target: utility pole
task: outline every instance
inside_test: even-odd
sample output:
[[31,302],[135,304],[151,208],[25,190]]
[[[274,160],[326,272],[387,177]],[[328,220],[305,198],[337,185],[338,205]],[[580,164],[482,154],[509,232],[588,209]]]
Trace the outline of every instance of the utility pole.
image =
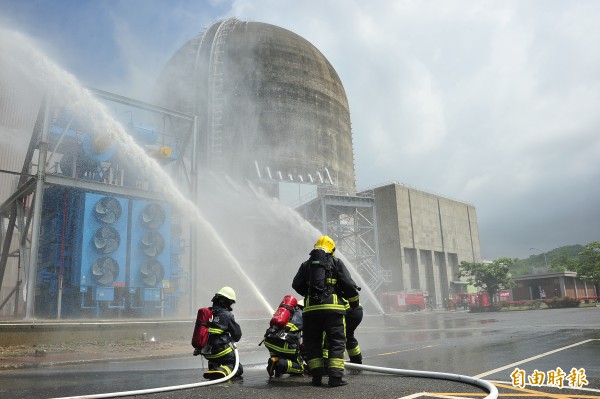
[[547,261],[545,252],[537,248],[532,247],[530,250],[536,250],[541,252],[544,258],[545,266],[545,267],[548,272],[549,267]]

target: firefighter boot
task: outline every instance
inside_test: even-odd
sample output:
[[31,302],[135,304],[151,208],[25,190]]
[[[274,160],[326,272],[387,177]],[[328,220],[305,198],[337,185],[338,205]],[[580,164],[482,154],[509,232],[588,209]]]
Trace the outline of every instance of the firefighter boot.
[[315,386],[322,386],[322,376],[320,375],[313,375],[312,378],[312,385]]
[[[362,364],[362,355],[360,354],[356,356],[350,356],[350,363],[358,364]],[[350,371],[351,374],[361,374],[362,372],[362,370],[358,370],[352,369]]]
[[353,363],[358,364],[362,364],[362,355],[360,354],[359,355],[351,356],[350,357],[350,362]]
[[336,387],[343,386],[348,384],[347,381],[343,380],[342,377],[330,377],[328,383],[329,387]]
[[218,379],[223,378],[227,375],[224,371],[220,370],[208,370],[203,373],[203,377],[206,379],[210,380],[214,380]]
[[279,358],[277,357],[272,357],[268,359],[267,371],[270,377],[273,377]]
[[288,371],[288,360],[286,359],[279,359],[275,367],[275,377],[280,377]]

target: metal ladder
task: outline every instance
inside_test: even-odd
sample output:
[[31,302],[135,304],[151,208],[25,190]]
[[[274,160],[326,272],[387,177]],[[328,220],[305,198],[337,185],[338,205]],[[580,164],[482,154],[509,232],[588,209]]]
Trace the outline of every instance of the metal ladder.
[[224,94],[224,84],[223,73],[225,46],[228,36],[236,22],[235,17],[222,22],[215,33],[211,49],[209,79],[209,103],[210,111],[209,116],[208,161],[211,168],[219,170],[223,168],[223,138],[224,132],[223,128]]

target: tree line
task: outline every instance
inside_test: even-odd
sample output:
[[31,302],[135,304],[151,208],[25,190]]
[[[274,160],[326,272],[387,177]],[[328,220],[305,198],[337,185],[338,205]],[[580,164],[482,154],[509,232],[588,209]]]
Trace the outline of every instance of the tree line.
[[[512,258],[504,257],[493,261],[484,263],[470,262],[460,262],[459,268],[458,277],[463,278],[470,284],[481,289],[486,291],[493,302],[497,293],[503,290],[510,289],[514,284],[512,278],[514,265],[520,260],[516,258]],[[556,256],[552,257],[548,265],[548,271],[563,271],[568,270],[576,272],[579,279],[589,282],[595,285],[598,293],[598,287],[600,284],[600,241],[594,241],[586,245],[578,252],[576,257],[570,256],[566,251],[561,252]]]

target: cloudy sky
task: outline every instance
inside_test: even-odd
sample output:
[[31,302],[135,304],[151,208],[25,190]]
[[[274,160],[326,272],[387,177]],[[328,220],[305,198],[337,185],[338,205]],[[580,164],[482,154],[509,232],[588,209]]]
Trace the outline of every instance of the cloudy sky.
[[0,25],[32,37],[55,62],[89,86],[143,99],[169,57],[182,45],[213,22],[228,17],[273,24],[295,32],[317,46],[339,73],[349,100],[353,130],[357,188],[366,188],[393,181],[475,205],[477,210],[482,256],[488,260],[506,256],[524,258],[565,245],[582,244],[600,240],[600,1],[590,0],[471,1],[333,0],[296,1],[281,0],[27,0],[0,0]]

